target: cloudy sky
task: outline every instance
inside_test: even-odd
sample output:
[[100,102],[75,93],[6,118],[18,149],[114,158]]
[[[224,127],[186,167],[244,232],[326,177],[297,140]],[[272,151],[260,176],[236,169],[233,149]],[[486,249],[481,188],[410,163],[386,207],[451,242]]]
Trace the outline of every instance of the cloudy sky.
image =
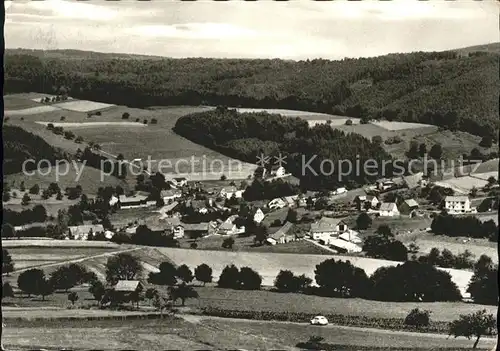
[[444,50],[499,41],[499,5],[494,0],[474,1],[435,1],[397,0],[383,2],[367,0],[359,2],[319,2],[296,0],[284,3],[265,0],[246,2],[235,0],[224,2],[201,1],[187,2],[164,0],[144,2],[122,0],[117,2],[48,0],[42,1],[16,1],[6,1],[5,40],[6,48],[60,49],[76,49],[106,52],[147,54],[174,57],[217,57],[301,59],[310,58],[337,58],[381,55],[392,52],[406,52],[418,50]]

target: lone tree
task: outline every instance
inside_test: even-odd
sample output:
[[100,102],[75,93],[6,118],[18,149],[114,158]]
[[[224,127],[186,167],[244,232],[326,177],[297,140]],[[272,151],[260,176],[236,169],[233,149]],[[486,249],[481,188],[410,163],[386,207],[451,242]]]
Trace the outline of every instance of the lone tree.
[[437,159],[441,159],[442,155],[443,152],[442,147],[440,144],[436,144],[434,145],[433,145],[429,152],[429,156],[432,158]]
[[140,263],[137,258],[127,253],[122,253],[115,256],[109,258],[106,264],[106,279],[108,283],[112,284],[116,284],[120,280],[132,280],[138,277],[142,272],[142,267]]
[[473,347],[475,350],[482,335],[490,335],[496,327],[496,321],[493,314],[487,314],[485,310],[481,310],[467,315],[460,315],[460,318],[450,323],[449,328],[449,336],[453,335],[456,338],[460,336],[463,336],[470,340],[472,337],[476,337]]
[[[2,249],[2,274],[4,273],[8,274],[14,270],[14,265],[10,254],[6,249]],[[3,230],[2,232],[3,235]],[[3,229],[3,225],[2,228]]]
[[185,301],[189,298],[198,298],[199,296],[197,292],[195,291],[193,287],[188,285],[183,282],[180,285],[171,287],[170,290],[170,294],[174,302],[178,299],[182,300],[181,301],[182,306],[185,306]]
[[34,195],[39,194],[40,190],[40,188],[38,184],[34,184],[29,190],[29,193]]
[[223,270],[219,278],[218,283],[218,287],[223,288],[228,288],[237,289],[239,286],[239,272],[238,268],[234,265],[230,265],[232,266],[226,266]]
[[372,220],[368,214],[364,212],[360,214],[356,220],[356,225],[357,229],[364,230],[368,229],[371,225],[372,224]]
[[13,289],[12,288],[9,282],[5,282],[3,285],[2,290],[2,299],[8,297],[13,297],[14,295]]
[[148,283],[159,285],[175,285],[177,282],[176,275],[177,277],[177,269],[172,263],[168,262],[162,262],[159,267],[160,272],[151,272],[148,277]]
[[230,237],[225,239],[224,240],[222,244],[222,248],[231,249],[233,248],[234,244],[235,243],[234,238]]
[[91,293],[95,300],[97,300],[99,302],[101,301],[105,293],[105,288],[102,282],[101,282],[97,280],[96,281],[92,281],[91,283],[88,291]]
[[261,224],[255,228],[255,234],[254,241],[260,245],[264,245],[263,244],[266,240],[268,236],[268,232],[267,227]]
[[194,278],[192,272],[188,266],[184,264],[177,268],[176,276],[183,281],[183,282],[188,283],[192,282]]
[[210,267],[206,264],[201,264],[195,268],[195,277],[198,281],[202,282],[205,287],[206,282],[207,283],[211,283],[213,279],[212,273],[212,268]]
[[260,290],[262,282],[262,278],[257,272],[252,269],[248,267],[244,267],[240,269],[240,270],[238,279],[240,284],[239,283],[241,289],[248,290]]
[[26,192],[23,196],[21,203],[22,206],[25,206],[29,204],[31,200],[30,196],[29,196]]
[[124,112],[122,115],[122,119],[128,119],[130,116],[131,115],[127,112]]
[[493,264],[491,258],[485,255],[482,255],[474,266],[474,274],[471,279],[467,290],[471,295],[472,299],[477,303],[483,304],[498,305],[499,298],[498,289],[498,266]]
[[17,281],[18,288],[24,293],[28,294],[28,298],[33,294],[38,295],[40,289],[39,288],[45,280],[45,275],[42,269],[30,269],[21,273],[18,278]]
[[286,270],[281,270],[278,274],[274,282],[275,288],[280,292],[303,292],[309,287],[312,282],[312,280],[304,275],[299,276],[295,276],[292,271]]
[[50,275],[50,280],[52,284],[56,290],[63,290],[67,292],[69,289],[84,282],[87,272],[85,268],[77,264],[72,264],[60,267]]
[[414,308],[416,309],[411,310],[404,320],[404,324],[406,325],[413,326],[417,328],[425,327],[429,325],[430,321],[430,317],[431,311],[427,310],[421,310],[418,308]]
[[70,292],[68,295],[68,299],[72,304],[73,306],[75,303],[79,298],[78,294],[75,292]]

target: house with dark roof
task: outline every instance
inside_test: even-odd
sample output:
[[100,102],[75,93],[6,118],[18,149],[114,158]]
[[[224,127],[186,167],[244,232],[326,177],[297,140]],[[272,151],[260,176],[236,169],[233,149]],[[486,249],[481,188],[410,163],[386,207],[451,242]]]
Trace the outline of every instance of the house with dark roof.
[[267,243],[273,245],[287,243],[292,241],[299,240],[299,239],[294,233],[290,233],[294,225],[290,222],[286,222],[279,230],[272,234],[270,234],[266,240]]

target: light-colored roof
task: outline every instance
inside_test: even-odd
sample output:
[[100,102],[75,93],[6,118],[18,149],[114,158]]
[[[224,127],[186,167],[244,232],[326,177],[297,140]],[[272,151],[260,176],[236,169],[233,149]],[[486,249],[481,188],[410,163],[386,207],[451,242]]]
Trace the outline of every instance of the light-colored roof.
[[279,230],[268,236],[271,238],[275,240],[277,240],[281,237],[287,234],[293,226],[293,223],[289,222],[286,222]]
[[121,203],[133,202],[137,202],[144,201],[146,200],[148,196],[139,194],[137,194],[133,196],[129,196],[121,195],[120,194],[119,199]]
[[238,189],[237,190],[236,186],[226,186],[228,187],[223,187],[221,190],[221,192],[224,191],[227,193],[233,193],[237,191]]
[[332,231],[336,229],[337,225],[338,225],[344,221],[340,218],[336,218],[322,217],[320,220],[311,224],[311,231],[316,232],[323,232]]
[[332,239],[330,240],[329,240],[328,244],[332,246],[344,249],[350,252],[361,252],[362,248],[359,246],[353,243],[340,239]]
[[137,288],[142,285],[140,281],[134,280],[119,280],[115,286],[114,289],[115,291],[130,292],[136,291]]
[[185,224],[184,227],[186,231],[208,231],[209,223],[210,222],[204,222],[200,223],[193,223]]
[[162,190],[161,193],[161,197],[167,197],[178,196],[182,195],[182,191],[175,189],[170,189],[168,190]]
[[234,227],[236,225],[231,222],[225,221],[227,222],[222,223],[220,227],[219,228],[219,229],[224,230],[232,230]]
[[101,225],[81,225],[79,226],[71,226],[70,225],[69,230],[72,235],[87,235],[91,229],[93,233],[104,232],[104,227]]
[[343,233],[339,235],[339,238],[343,240],[355,243],[361,243],[362,241],[357,234],[351,233]]
[[446,196],[445,199],[446,202],[464,202],[469,201],[469,197],[467,196]]
[[367,201],[372,201],[374,199],[378,200],[379,199],[375,196],[371,195],[367,195],[366,198]]
[[396,209],[397,209],[397,207],[396,203],[390,202],[386,202],[382,203],[379,209],[381,211],[392,211]]
[[114,196],[113,195],[109,201],[109,205],[112,206],[116,204],[119,200],[117,197]]
[[417,201],[413,199],[407,199],[409,200],[405,200],[405,202],[410,208],[414,207],[418,207],[419,205]]
[[411,189],[416,188],[419,184],[419,183],[423,178],[423,172],[420,172],[415,174],[406,176],[403,177],[404,181],[410,190]]
[[164,206],[161,210],[161,212],[162,212],[166,213],[172,211],[176,206],[177,208],[178,202],[176,201],[171,202],[173,203]]

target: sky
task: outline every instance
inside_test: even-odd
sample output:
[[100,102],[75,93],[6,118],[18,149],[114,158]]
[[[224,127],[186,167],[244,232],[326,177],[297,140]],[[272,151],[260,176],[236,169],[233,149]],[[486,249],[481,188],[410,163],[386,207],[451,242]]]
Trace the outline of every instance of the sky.
[[398,0],[388,1],[366,0],[357,2],[337,1],[332,2],[301,0],[278,2],[267,0],[248,2],[237,0],[222,2],[205,1],[185,2],[171,0],[135,1],[81,1],[67,0],[23,1],[5,1],[6,11],[4,33],[6,48],[53,49],[75,49],[105,52],[155,55],[177,58],[190,57],[312,59],[316,58],[333,59],[374,56],[397,52],[426,51],[439,51],[500,41],[499,28],[499,5],[495,0],[473,1],[451,1],[433,0],[424,2],[415,0]]

